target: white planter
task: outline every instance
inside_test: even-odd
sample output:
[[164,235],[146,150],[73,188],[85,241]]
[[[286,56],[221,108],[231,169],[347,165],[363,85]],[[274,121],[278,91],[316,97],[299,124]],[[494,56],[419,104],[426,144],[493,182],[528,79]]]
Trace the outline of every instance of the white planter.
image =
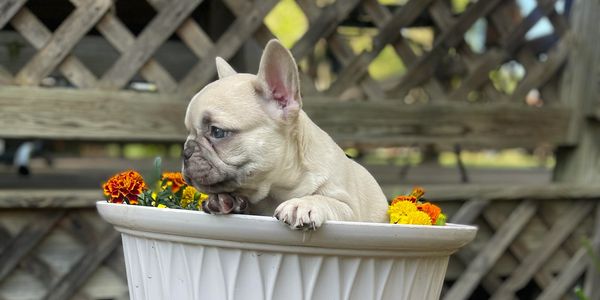
[[200,212],[97,202],[99,214],[122,234],[128,282],[131,299],[326,299],[439,299],[449,256],[474,238],[477,228],[470,226],[450,224],[446,226],[420,226],[349,222],[327,222],[315,232],[292,231],[271,217],[240,215],[214,216]]

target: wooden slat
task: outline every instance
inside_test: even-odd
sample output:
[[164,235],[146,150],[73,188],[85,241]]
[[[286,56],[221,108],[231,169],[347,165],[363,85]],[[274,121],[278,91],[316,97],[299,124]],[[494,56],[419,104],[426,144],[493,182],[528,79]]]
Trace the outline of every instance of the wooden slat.
[[104,200],[100,186],[98,189],[92,190],[46,190],[42,189],[38,190],[4,190],[0,190],[0,208],[53,208],[57,207],[66,208],[94,207],[96,201]]
[[[213,44],[210,38],[192,18],[189,18],[181,24],[176,31],[177,34],[182,40],[197,57],[202,58],[207,55],[207,50],[211,48]],[[171,1],[169,0],[147,0],[156,10],[160,11],[166,8],[169,9]]]
[[514,293],[525,286],[531,279],[531,278],[543,265],[572,232],[577,226],[590,212],[593,206],[592,202],[587,201],[586,203],[578,202],[574,203],[571,210],[567,212],[557,220],[540,244],[538,248],[531,251],[528,256],[524,258],[520,265],[513,271],[511,275],[503,284],[492,296],[492,300],[511,299],[514,297]]
[[488,272],[509,245],[521,231],[535,213],[537,209],[537,205],[534,201],[527,200],[519,205],[511,214],[505,223],[498,229],[494,235],[481,250],[458,280],[444,296],[444,300],[466,299],[476,287],[480,281]]
[[25,271],[29,274],[33,275],[37,280],[41,281],[43,285],[47,288],[51,286],[56,277],[56,275],[53,271],[51,267],[44,261],[34,255],[30,255],[19,261],[19,267]]
[[257,5],[253,6],[251,10],[240,15],[219,39],[213,48],[209,49],[205,58],[194,66],[180,83],[179,93],[190,96],[196,93],[204,86],[209,83],[216,73],[216,67],[214,62],[215,56],[220,56],[225,59],[231,58],[243,44],[247,38],[251,36],[262,24],[263,19],[278,1],[274,0],[264,0],[256,3]]
[[8,245],[11,239],[12,238],[10,233],[2,226],[0,226],[0,252],[1,254]]
[[100,81],[98,87],[104,89],[119,89],[125,86],[129,81],[148,60],[151,56],[162,43],[166,41],[183,21],[203,0],[179,0],[181,1],[172,2],[167,9],[161,10],[157,15],[144,29],[137,38],[134,44],[130,46],[103,76]]
[[56,66],[60,64],[76,44],[94,25],[106,12],[112,3],[110,0],[99,0],[91,2],[84,7],[77,8],[56,30],[52,37],[42,49],[20,70],[15,79],[17,83],[24,85],[37,85],[42,79],[53,71]]
[[307,31],[292,48],[291,51],[296,60],[298,61],[305,57],[313,48],[320,38],[327,37],[334,32],[338,24],[343,21],[354,8],[359,4],[359,0],[348,0],[344,1],[337,1],[319,11],[319,15],[315,17]]
[[[352,58],[354,53],[350,46],[346,44],[338,34],[334,34],[329,37],[328,44],[332,52],[340,61],[344,66],[347,65]],[[360,85],[367,96],[371,100],[381,100],[385,99],[385,93],[375,80],[367,74],[365,74],[364,78],[360,81]]]
[[[33,45],[35,49],[41,49],[52,39],[52,34],[38,18],[27,8],[22,8],[18,14],[11,20],[11,24],[27,41]],[[79,59],[72,55],[67,55],[64,60],[59,66],[59,69],[64,76],[74,85],[80,88],[90,88],[96,85],[96,78],[93,73],[89,71]]]
[[19,10],[19,9],[25,4],[26,0],[3,0],[0,4],[0,29],[2,29]]
[[[509,246],[509,250],[521,263],[526,259],[528,252],[528,248],[526,244],[521,240],[516,240]],[[491,210],[487,210],[484,215],[485,220],[491,225],[494,230],[496,230],[507,220],[501,213]],[[552,273],[542,267],[541,269],[534,274],[534,278],[536,282],[541,289],[545,288],[551,282],[553,278]],[[536,216],[534,216],[531,221],[533,225],[535,222],[543,222]],[[492,295],[497,289],[487,291]]]
[[63,215],[65,211],[59,210],[46,212],[33,220],[14,237],[3,250],[0,254],[0,282],[16,267],[23,258],[27,256],[32,249],[37,245],[54,226],[54,225]]
[[379,29],[378,35],[373,38],[373,49],[370,51],[366,51],[357,56],[344,68],[339,72],[338,77],[328,90],[327,93],[335,96],[339,95],[361,78],[368,69],[369,64],[373,61],[384,48],[388,44],[400,38],[398,34],[401,28],[405,27],[412,23],[430,3],[433,0],[412,0],[395,11],[387,24]]
[[[427,197],[441,203],[446,202],[470,200],[465,203],[461,209],[452,216],[451,222],[462,223],[469,223],[492,201],[504,200],[509,201],[528,199],[539,201],[555,201],[559,199],[581,199],[600,200],[600,187],[583,185],[561,184],[556,184],[544,185],[514,185],[508,186],[504,184],[490,185],[475,185],[471,184],[461,185],[426,185]],[[94,207],[96,201],[104,200],[102,193],[99,189],[52,190],[36,189],[32,190],[6,189],[0,190],[0,208],[79,208]],[[383,188],[387,195],[397,195],[410,190],[413,186],[397,186],[394,190],[383,184]]]
[[[224,3],[229,7],[236,17],[244,16],[248,11],[252,9],[252,4],[251,2],[235,0],[223,0]],[[266,26],[267,25],[261,24],[253,34],[254,39],[261,45],[266,45],[269,40],[276,38]]]
[[461,86],[450,95],[451,98],[464,98],[472,90],[478,89],[480,86],[489,81],[489,76],[485,76],[492,70],[496,68],[522,44],[526,33],[544,16],[554,7],[555,0],[540,0],[536,8],[512,30],[510,34],[503,38],[502,43],[502,47],[493,52],[487,52],[485,60],[462,82]]
[[[135,43],[135,37],[117,17],[114,13],[108,13],[99,21],[96,27],[112,46],[121,53],[124,53],[130,49]],[[165,93],[173,92],[176,88],[176,82],[168,72],[153,58],[149,58],[146,63],[141,66],[140,73],[146,80],[156,84],[159,91]],[[83,0],[74,1],[79,6],[86,4]]]
[[[475,221],[489,205],[491,201],[484,199],[470,199],[461,205],[460,209],[452,215],[449,221],[450,223],[463,224],[473,224]],[[477,254],[475,250],[473,250],[471,244],[470,244],[453,255],[457,256],[467,267]],[[490,272],[482,279],[481,283],[486,290],[493,291],[497,289],[501,284],[502,280]]]
[[[484,209],[488,207],[491,202],[489,199],[470,199],[464,202],[458,211],[450,218],[449,222],[453,223],[464,224],[472,224],[480,216]],[[428,189],[428,195],[430,192]]]
[[541,294],[537,298],[537,300],[556,300],[561,299],[563,295],[565,295],[583,273],[589,263],[589,257],[585,248],[581,247],[573,256],[565,266],[560,274],[550,283],[549,287],[543,290]]
[[[456,103],[441,103],[433,105],[400,105],[394,101],[380,101],[376,103],[354,102],[341,102],[334,100],[305,99],[305,110],[310,117],[339,143],[345,145],[408,145],[416,143],[452,144],[460,143],[466,146],[483,146],[506,147],[514,146],[531,147],[541,143],[552,143],[559,144],[563,142],[570,110],[560,107],[533,108],[509,104],[471,105]],[[80,91],[65,89],[26,89],[14,87],[7,87],[0,90],[0,137],[31,137],[92,140],[184,141],[185,136],[183,121],[187,104],[185,100],[172,95],[160,95],[130,92]]]
[[0,84],[12,84],[14,79],[13,80],[12,74],[5,69],[4,67],[0,66]]
[[70,89],[53,89],[4,87],[0,92],[1,119],[0,136],[25,137],[37,136],[47,138],[99,140],[137,140],[160,141],[183,141],[185,134],[183,122],[186,103],[181,98],[174,98],[164,95],[130,92],[112,92],[93,90],[81,91]]
[[111,228],[107,233],[102,235],[98,243],[89,245],[85,254],[63,278],[49,289],[49,293],[43,298],[46,300],[56,300],[69,299],[70,296],[74,295],[96,270],[98,267],[115,248],[119,245],[120,239],[120,234]]
[[[585,294],[589,296],[589,300],[600,300],[600,285],[597,283],[600,283],[600,267],[597,262],[600,261],[600,256],[597,256],[595,262],[593,259],[590,263],[588,267],[584,284],[584,290]],[[600,255],[600,205],[596,204],[594,226],[592,241],[592,250],[598,255]]]
[[458,19],[451,28],[444,32],[437,38],[431,51],[424,55],[404,74],[403,78],[393,90],[394,93],[402,94],[406,93],[409,89],[427,80],[434,71],[437,64],[450,47],[456,46],[463,38],[465,32],[472,26],[475,21],[491,12],[502,1],[498,0],[492,0],[488,1],[478,1],[468,8]]

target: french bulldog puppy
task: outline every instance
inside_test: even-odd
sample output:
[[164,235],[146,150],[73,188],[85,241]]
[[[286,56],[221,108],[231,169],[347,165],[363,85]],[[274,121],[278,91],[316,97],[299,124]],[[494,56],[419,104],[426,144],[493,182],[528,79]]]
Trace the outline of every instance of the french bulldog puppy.
[[203,211],[213,214],[223,214],[247,212],[264,215],[270,214],[293,229],[316,229],[327,220],[386,222],[387,200],[374,178],[361,166],[347,157],[344,152],[327,134],[311,121],[302,109],[297,66],[290,52],[276,40],[271,40],[264,50],[257,75],[236,73],[223,59],[217,57],[216,62],[219,79],[209,84],[193,97],[187,109],[185,123],[189,133],[183,149],[183,173],[186,181],[211,196],[203,203]]

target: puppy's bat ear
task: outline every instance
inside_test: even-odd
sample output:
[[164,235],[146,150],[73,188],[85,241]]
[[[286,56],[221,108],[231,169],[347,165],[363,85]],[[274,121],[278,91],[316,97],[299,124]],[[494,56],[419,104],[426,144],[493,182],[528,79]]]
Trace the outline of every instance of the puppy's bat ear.
[[233,75],[238,73],[221,57],[216,57],[216,66],[219,79]]
[[259,69],[257,76],[268,90],[265,92],[265,96],[270,100],[276,101],[283,114],[284,119],[295,118],[300,110],[302,105],[300,93],[299,76],[296,63],[291,53],[278,40],[272,39],[266,46],[261,58]]

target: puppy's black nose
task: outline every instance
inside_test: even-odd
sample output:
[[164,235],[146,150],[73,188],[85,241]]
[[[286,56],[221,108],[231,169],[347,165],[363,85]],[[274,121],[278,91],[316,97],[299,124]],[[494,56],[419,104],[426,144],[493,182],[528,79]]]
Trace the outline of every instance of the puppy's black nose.
[[192,156],[195,150],[195,146],[193,143],[187,142],[184,146],[184,148],[182,154],[184,159],[187,160]]

